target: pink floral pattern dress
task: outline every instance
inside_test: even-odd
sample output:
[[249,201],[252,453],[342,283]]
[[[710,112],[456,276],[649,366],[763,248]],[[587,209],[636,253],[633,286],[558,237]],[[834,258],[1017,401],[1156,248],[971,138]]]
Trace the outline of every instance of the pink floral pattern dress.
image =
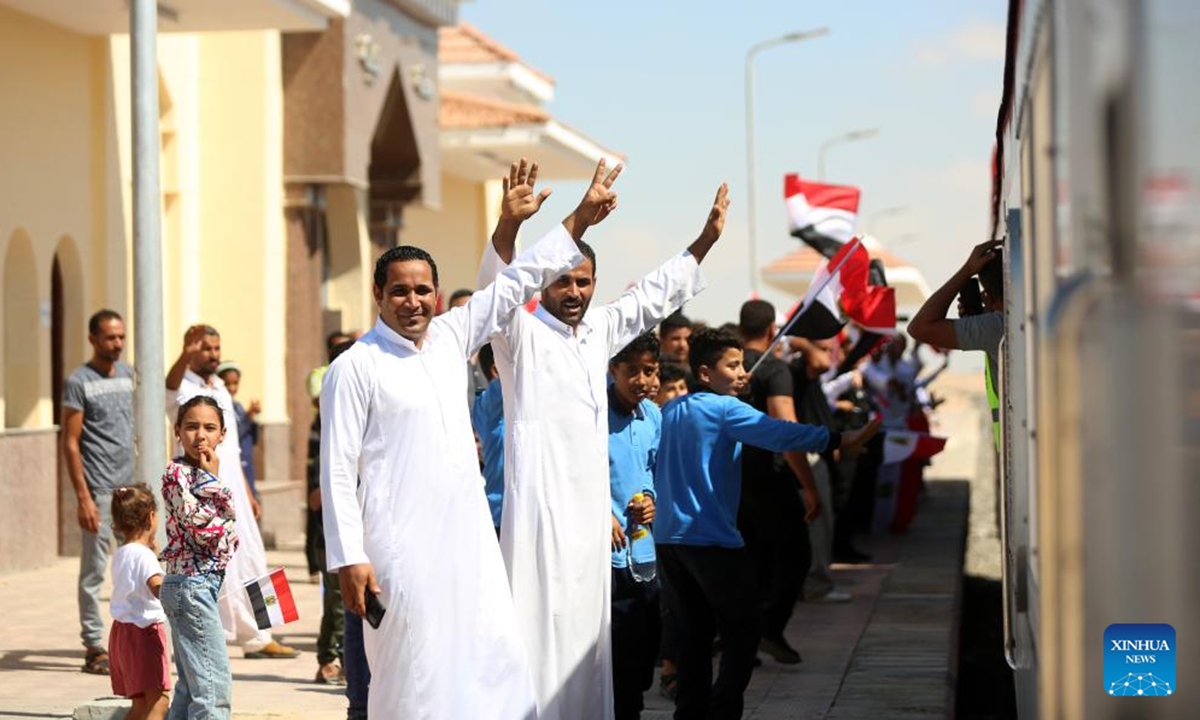
[[214,573],[223,573],[239,543],[235,525],[235,514],[231,491],[214,475],[202,469],[176,460],[169,463],[162,479],[162,492],[166,509],[167,546],[160,556],[168,574],[193,576]]

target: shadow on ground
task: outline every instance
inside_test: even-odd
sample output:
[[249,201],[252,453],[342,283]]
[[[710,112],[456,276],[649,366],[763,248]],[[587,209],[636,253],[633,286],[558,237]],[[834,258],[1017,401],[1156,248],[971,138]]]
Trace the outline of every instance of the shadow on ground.
[[1017,717],[1013,674],[1004,659],[1001,585],[999,581],[967,575],[963,579],[963,588],[956,716],[960,720],[1006,720]]

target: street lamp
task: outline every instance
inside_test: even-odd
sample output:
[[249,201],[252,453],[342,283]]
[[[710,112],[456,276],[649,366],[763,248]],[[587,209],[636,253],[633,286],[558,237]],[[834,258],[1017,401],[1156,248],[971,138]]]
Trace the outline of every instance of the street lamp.
[[822,143],[819,150],[818,169],[818,180],[824,180],[825,176],[825,155],[829,148],[835,145],[850,142],[872,138],[879,134],[878,128],[869,128],[848,132],[831,138]]
[[747,159],[748,221],[749,234],[748,238],[750,286],[753,293],[757,295],[759,291],[759,282],[756,229],[756,207],[755,154],[753,104],[753,60],[761,51],[778,45],[811,39],[827,35],[831,30],[827,27],[820,27],[812,30],[789,33],[779,37],[758,42],[749,48],[745,61],[746,138],[747,146],[746,155]]

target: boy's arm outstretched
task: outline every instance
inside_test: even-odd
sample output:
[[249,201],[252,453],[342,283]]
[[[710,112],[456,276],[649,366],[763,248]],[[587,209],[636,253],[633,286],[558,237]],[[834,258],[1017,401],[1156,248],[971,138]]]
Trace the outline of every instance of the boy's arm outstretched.
[[745,444],[777,452],[796,451],[822,452],[835,449],[852,450],[862,446],[878,431],[880,424],[876,419],[861,429],[839,433],[823,427],[775,419],[736,399],[732,399],[726,405],[724,427],[731,437]]

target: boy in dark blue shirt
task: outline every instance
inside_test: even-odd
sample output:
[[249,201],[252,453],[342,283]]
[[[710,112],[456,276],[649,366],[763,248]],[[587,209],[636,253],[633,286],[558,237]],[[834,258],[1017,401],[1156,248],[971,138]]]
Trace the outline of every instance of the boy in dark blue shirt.
[[[631,522],[646,526],[654,521],[654,471],[660,438],[661,412],[650,396],[659,371],[659,341],[652,332],[636,338],[611,359],[608,371],[613,381],[608,388],[610,487],[612,506],[612,574],[611,627],[615,720],[637,720],[643,708],[643,693],[652,685],[661,629],[658,600],[659,584],[656,578],[640,582],[628,565],[632,539],[626,536]],[[639,561],[653,558],[652,539],[644,538],[636,549],[649,551],[645,556],[637,555]]]
[[[657,506],[656,538],[664,617],[678,641],[676,720],[740,718],[759,639],[759,606],[755,575],[736,525],[741,482],[740,455],[742,442],[775,452],[845,450],[859,447],[879,429],[877,423],[844,435],[822,428],[772,418],[736,398],[747,381],[741,341],[730,331],[705,329],[692,336],[689,361],[699,391],[672,401],[663,408],[663,427],[656,472]],[[717,682],[712,685],[712,642],[715,632],[722,637],[723,651]]]

